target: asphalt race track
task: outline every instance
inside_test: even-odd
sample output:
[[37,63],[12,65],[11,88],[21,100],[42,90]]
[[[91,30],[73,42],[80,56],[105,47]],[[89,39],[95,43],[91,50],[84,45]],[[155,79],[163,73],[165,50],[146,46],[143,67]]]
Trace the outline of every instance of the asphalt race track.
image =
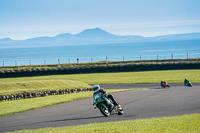
[[133,120],[138,119],[169,116],[175,116],[187,114],[200,113],[200,84],[193,84],[193,87],[186,87],[181,84],[170,84],[172,87],[163,89],[157,84],[120,84],[106,85],[106,84],[101,86],[104,88],[116,89],[121,88],[150,88],[147,90],[127,91],[113,94],[116,100],[121,104],[124,109],[124,115],[119,116],[117,115],[112,115],[109,117],[104,117],[97,108],[96,110],[92,105],[92,98],[66,103],[25,112],[2,117],[0,117],[0,132],[14,131],[18,130],[29,129],[35,129],[47,127],[58,127],[79,125],[84,124],[105,122],[127,120]]

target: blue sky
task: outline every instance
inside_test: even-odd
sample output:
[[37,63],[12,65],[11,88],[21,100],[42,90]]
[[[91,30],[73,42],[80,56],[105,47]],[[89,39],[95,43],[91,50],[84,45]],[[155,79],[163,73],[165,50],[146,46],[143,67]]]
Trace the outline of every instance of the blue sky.
[[153,36],[196,32],[200,32],[200,0],[0,0],[0,38],[8,37],[19,40],[41,36],[54,36],[61,33],[67,33],[76,34],[86,29],[99,27],[113,34],[120,35],[130,35]]

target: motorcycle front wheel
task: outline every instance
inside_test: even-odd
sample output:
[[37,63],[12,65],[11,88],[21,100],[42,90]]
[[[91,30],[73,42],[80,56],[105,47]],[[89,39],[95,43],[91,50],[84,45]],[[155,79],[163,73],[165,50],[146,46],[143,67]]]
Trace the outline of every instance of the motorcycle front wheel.
[[108,117],[110,114],[110,113],[107,107],[104,107],[101,103],[99,106],[100,113],[101,112],[104,116]]
[[122,115],[124,113],[123,110],[118,110],[118,115]]

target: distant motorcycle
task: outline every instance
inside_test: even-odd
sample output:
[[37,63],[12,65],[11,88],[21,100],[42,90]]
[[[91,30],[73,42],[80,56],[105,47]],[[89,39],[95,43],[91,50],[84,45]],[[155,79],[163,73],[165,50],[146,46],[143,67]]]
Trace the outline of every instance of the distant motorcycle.
[[106,100],[107,100],[111,103],[109,104],[113,104],[112,101],[112,100],[108,98],[104,99],[106,98],[102,96],[96,96],[96,102],[95,100],[94,105],[96,105],[95,109],[96,108],[99,108],[100,112],[105,116],[107,117],[111,115],[111,114],[115,114],[122,115],[123,113],[123,108],[120,106],[116,106],[112,105],[115,107],[112,109],[110,109],[110,105],[107,105],[107,101]]
[[185,86],[192,87],[192,85],[190,81],[188,79],[185,84]]
[[170,85],[165,81],[161,81],[161,85],[163,88],[168,87],[170,87]]

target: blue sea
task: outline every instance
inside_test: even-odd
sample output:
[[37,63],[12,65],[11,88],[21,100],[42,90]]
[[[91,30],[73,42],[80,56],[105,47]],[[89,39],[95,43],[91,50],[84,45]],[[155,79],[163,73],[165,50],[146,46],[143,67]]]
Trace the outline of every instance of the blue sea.
[[132,43],[107,44],[98,44],[66,46],[58,46],[44,47],[10,48],[0,48],[0,67],[5,66],[35,65],[54,64],[63,63],[77,63],[77,57],[79,63],[93,62],[104,61],[106,60],[111,61],[117,61],[142,60],[168,59],[177,59],[196,58],[200,57],[200,40],[190,40],[191,41],[156,42]]

